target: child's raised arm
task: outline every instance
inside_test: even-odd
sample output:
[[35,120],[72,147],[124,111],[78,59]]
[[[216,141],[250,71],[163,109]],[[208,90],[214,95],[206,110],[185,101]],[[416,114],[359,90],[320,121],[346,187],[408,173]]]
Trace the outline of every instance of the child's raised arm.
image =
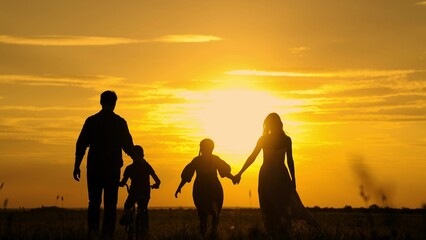
[[175,198],[179,197],[178,196],[178,193],[181,193],[181,189],[186,183],[186,181],[182,180],[179,185],[175,193]]
[[181,193],[181,189],[188,181],[188,183],[192,181],[191,180],[195,172],[195,169],[194,160],[186,166],[182,172],[181,177],[182,180],[181,181],[175,193],[175,195],[176,199],[178,197],[178,193]]
[[231,173],[231,168],[229,164],[228,164],[223,160],[218,157],[217,160],[217,168],[220,176],[224,178],[224,177],[228,178],[232,180],[234,179],[234,177]]

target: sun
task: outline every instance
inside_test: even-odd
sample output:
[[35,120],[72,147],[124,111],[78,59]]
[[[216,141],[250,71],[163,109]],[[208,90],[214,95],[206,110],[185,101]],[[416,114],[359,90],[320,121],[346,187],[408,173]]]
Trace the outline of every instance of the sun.
[[263,121],[267,114],[276,110],[283,101],[266,92],[244,89],[227,89],[223,90],[214,90],[202,93],[197,98],[197,102],[191,108],[191,114],[198,122],[200,134],[202,136],[210,138],[215,142],[215,151],[221,154],[244,156],[249,155],[262,133],[263,125]]

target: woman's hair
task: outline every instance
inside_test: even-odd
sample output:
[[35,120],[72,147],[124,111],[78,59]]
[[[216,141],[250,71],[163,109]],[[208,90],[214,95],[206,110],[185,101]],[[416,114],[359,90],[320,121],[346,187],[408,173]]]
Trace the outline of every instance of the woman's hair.
[[200,145],[199,156],[200,156],[202,152],[212,152],[214,148],[214,144],[213,140],[206,138],[207,139],[203,139],[200,143]]
[[263,126],[263,134],[268,134],[272,132],[281,131],[285,134],[284,130],[283,129],[283,124],[280,117],[277,113],[271,113],[265,118]]

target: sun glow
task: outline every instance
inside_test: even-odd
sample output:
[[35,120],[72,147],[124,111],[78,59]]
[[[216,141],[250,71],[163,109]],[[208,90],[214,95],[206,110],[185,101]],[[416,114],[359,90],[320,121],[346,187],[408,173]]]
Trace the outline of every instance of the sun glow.
[[198,121],[200,128],[200,137],[207,137],[212,139],[216,143],[215,152],[220,155],[226,155],[230,157],[238,156],[239,158],[248,156],[262,133],[263,121],[269,112],[277,112],[279,107],[284,105],[288,105],[289,103],[266,92],[243,89],[228,89],[226,90],[215,90],[197,94],[197,96],[191,96],[191,98],[197,98],[196,103],[191,107],[190,114]]

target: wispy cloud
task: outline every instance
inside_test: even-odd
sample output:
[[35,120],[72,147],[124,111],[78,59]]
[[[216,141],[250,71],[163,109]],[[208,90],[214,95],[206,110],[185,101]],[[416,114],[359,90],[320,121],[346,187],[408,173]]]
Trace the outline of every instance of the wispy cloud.
[[36,86],[76,86],[86,88],[91,88],[96,89],[100,86],[111,85],[117,84],[123,80],[123,78],[108,76],[99,75],[93,76],[77,76],[73,77],[71,76],[49,75],[0,75],[0,83],[5,84],[18,84]]
[[289,49],[289,51],[293,54],[300,56],[303,56],[305,52],[310,50],[310,48],[305,46],[301,46],[299,47],[294,47]]
[[25,116],[12,116],[0,118],[0,127],[2,131],[0,131],[0,141],[6,139],[16,139],[27,140],[51,144],[56,144],[71,143],[73,139],[73,134],[80,126],[82,119],[75,116],[53,116],[45,117],[35,116],[33,111],[27,112]]
[[[115,76],[97,75],[78,75],[74,76],[60,75],[0,75],[0,85],[4,86],[9,85],[43,87],[62,87],[62,91],[67,91],[68,87],[81,88],[95,90],[96,92],[103,91],[106,89],[113,89],[113,90],[121,93],[120,102],[139,103],[148,103],[177,102],[181,101],[173,96],[174,91],[164,87],[165,82],[145,83],[133,83],[127,82],[125,78]],[[0,110],[14,109],[15,110],[39,111],[52,110],[58,110],[63,108],[50,107],[46,108],[22,106],[15,105],[13,106],[0,106]],[[94,96],[92,100],[98,100],[98,96]],[[0,100],[5,97],[4,96],[0,96]]]
[[316,73],[307,73],[295,72],[275,71],[254,70],[246,69],[243,69],[239,70],[233,70],[226,72],[226,74],[231,75],[236,75],[257,76],[261,76],[280,77],[326,77],[330,76],[328,74]]
[[57,35],[37,36],[25,37],[4,35],[0,35],[0,43],[8,44],[21,45],[51,46],[94,46],[113,45],[124,44],[137,43],[141,41],[125,38],[98,37],[92,36],[63,36]]
[[[78,75],[74,76],[60,75],[0,75],[0,86],[5,88],[9,85],[36,87],[61,87],[59,91],[63,91],[67,92],[70,87],[77,89],[87,89],[94,90],[96,94],[107,89],[111,89],[120,93],[120,102],[135,104],[135,106],[145,103],[162,103],[179,102],[168,89],[163,87],[164,82],[148,83],[130,83],[124,78],[115,76],[97,75]],[[18,105],[4,106],[0,106],[0,110],[44,111],[69,110],[79,110],[79,108],[65,108],[53,106],[48,103],[47,107],[22,106]],[[99,96],[95,95],[89,100],[97,101]],[[129,106],[125,108],[138,108]],[[4,96],[0,96],[1,101]]]
[[426,1],[422,1],[421,2],[417,2],[414,4],[418,5],[421,5],[426,6]]
[[276,71],[255,70],[249,69],[242,69],[240,70],[232,70],[225,73],[229,75],[241,75],[252,76],[287,77],[310,77],[327,78],[336,77],[347,78],[370,77],[381,77],[400,76],[404,76],[412,73],[419,72],[416,70],[367,70],[369,69],[363,70],[352,70],[333,72],[318,73],[306,72],[298,72]]
[[187,35],[168,35],[158,38],[151,40],[147,40],[145,41],[157,42],[176,43],[200,43],[204,42],[219,41],[223,39],[221,38],[216,36],[208,35],[198,35],[191,34]]
[[4,106],[0,105],[0,111],[11,111],[9,110],[18,111],[36,112],[51,111],[65,111],[63,110],[70,111],[79,111],[86,110],[89,108],[87,107],[64,107],[60,106],[42,107],[33,106],[21,105],[12,105]]
[[[181,90],[167,89],[158,87],[160,83],[150,84],[140,83],[128,83],[125,78],[98,75],[94,76],[71,76],[49,75],[0,75],[0,86],[3,90],[5,101],[0,101],[0,140],[17,139],[23,139],[50,144],[70,144],[75,141],[75,135],[80,129],[85,117],[99,109],[99,92],[109,88],[119,93],[119,109],[126,112],[129,117],[129,123],[132,127],[132,132],[154,128],[157,135],[160,127],[165,132],[170,130],[170,124],[155,121],[165,116],[158,116],[158,111],[164,108],[168,109],[166,113],[173,115],[174,110],[166,107],[179,105],[183,100],[178,94]],[[38,88],[31,97],[38,100],[23,99],[5,90],[10,86],[17,88],[25,86],[30,87],[49,87],[54,86],[55,90],[39,91],[47,88]],[[67,96],[74,96],[76,97],[70,104],[69,99],[55,98],[62,95]],[[135,123],[135,119],[144,118],[143,123]],[[86,89],[82,95],[77,95],[82,88]]]
[[120,38],[109,37],[89,36],[70,36],[56,35],[34,36],[20,36],[0,35],[0,43],[6,44],[21,45],[44,46],[96,46],[117,45],[124,44],[147,43],[152,42],[175,43],[199,43],[223,40],[219,37],[210,35],[183,34],[181,35],[167,35],[151,39],[142,39]]

